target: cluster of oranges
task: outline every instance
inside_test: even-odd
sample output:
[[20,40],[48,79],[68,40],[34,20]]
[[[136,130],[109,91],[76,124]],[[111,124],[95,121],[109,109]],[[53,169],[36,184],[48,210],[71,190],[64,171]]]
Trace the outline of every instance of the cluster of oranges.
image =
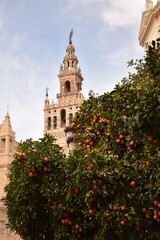
[[37,169],[32,162],[30,165],[29,163],[28,168],[30,169],[28,175],[30,177],[37,177],[39,174],[46,173],[50,172],[50,168],[48,167],[49,159],[49,158],[45,156],[43,159],[43,167],[42,165],[41,170]]
[[150,218],[152,216],[154,220],[159,220],[160,218],[160,201],[159,203],[157,199],[153,201],[154,209],[150,210],[150,209],[143,208],[143,212],[145,212],[146,216],[146,218]]

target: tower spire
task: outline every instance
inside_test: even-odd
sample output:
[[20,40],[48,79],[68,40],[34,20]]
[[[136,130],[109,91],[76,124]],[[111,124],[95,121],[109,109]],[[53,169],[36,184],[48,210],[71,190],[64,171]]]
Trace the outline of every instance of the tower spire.
[[145,9],[145,11],[149,10],[153,8],[153,1],[150,0],[146,0]]

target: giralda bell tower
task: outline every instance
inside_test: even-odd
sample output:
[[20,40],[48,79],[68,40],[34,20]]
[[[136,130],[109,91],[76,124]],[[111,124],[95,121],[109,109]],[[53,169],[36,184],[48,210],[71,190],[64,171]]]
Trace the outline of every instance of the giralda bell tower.
[[78,59],[75,53],[75,48],[72,42],[73,30],[71,30],[69,38],[69,44],[66,49],[66,53],[63,60],[63,64],[61,64],[58,77],[60,85],[60,92],[57,96],[57,103],[50,103],[48,96],[48,89],[46,89],[46,95],[44,107],[44,132],[53,135],[57,139],[56,143],[60,145],[64,150],[66,154],[68,151],[68,147],[66,142],[66,138],[64,130],[66,127],[70,126],[75,113],[84,100],[82,92],[82,83],[83,79],[80,68],[78,66]]

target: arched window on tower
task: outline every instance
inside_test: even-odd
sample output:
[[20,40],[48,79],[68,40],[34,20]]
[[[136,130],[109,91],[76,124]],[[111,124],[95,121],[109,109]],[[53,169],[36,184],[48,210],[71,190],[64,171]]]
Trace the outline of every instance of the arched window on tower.
[[5,147],[6,143],[5,138],[2,138],[1,140],[0,153],[4,153],[5,151]]
[[48,120],[48,124],[47,129],[50,130],[51,128],[51,117],[48,117],[47,122]]
[[65,92],[70,92],[70,87],[71,89],[70,82],[71,81],[66,81],[65,84]]
[[61,116],[61,127],[64,127],[66,124],[66,110],[64,109],[62,109],[60,114]]
[[71,125],[73,117],[73,114],[71,112],[69,115],[69,125]]
[[57,116],[54,116],[53,119],[53,128],[56,129],[57,127]]

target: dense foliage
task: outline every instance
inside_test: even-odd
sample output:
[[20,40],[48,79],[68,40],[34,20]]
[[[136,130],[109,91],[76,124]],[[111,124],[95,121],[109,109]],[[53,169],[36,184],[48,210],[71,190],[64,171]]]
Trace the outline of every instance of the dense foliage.
[[[160,239],[160,117],[160,47],[158,43],[154,42],[149,47],[144,59],[136,62],[130,61],[129,64],[135,68],[135,72],[131,74],[115,87],[113,91],[100,96],[90,93],[89,99],[84,102],[74,120],[73,125],[77,132],[75,137],[76,147],[65,159],[57,145],[53,144],[50,137],[48,136],[36,143],[28,140],[20,145],[20,151],[11,165],[9,177],[10,182],[6,187],[6,197],[4,201],[8,211],[9,227],[25,237],[23,239],[72,240],[78,239],[89,240],[114,240],[131,239],[156,240]],[[49,169],[44,172],[44,168]]]
[[[45,239],[52,239],[55,229],[55,221],[50,200],[59,198],[59,189],[63,189],[63,185],[64,171],[63,173],[64,156],[59,146],[55,144],[55,139],[47,134],[46,136],[38,141],[34,141],[30,139],[20,143],[10,168],[9,176],[9,182],[5,189],[7,194],[4,203],[7,207],[7,211],[9,224],[9,228],[14,231],[22,237],[22,239],[32,240],[41,239],[45,236]],[[58,183],[57,179],[62,179]]]

